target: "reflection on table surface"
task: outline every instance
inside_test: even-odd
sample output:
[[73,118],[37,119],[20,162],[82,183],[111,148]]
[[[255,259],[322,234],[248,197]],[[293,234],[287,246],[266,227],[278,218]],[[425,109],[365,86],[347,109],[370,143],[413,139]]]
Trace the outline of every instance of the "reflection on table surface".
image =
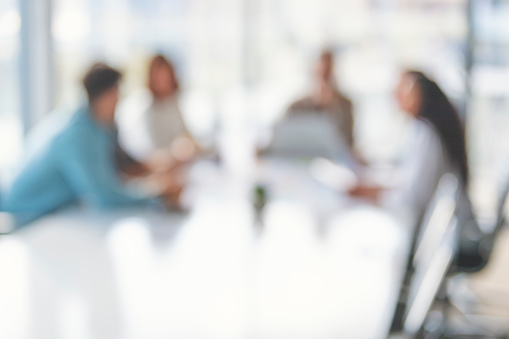
[[0,246],[0,338],[243,338],[384,338],[388,330],[404,270],[408,244],[405,226],[389,213],[376,207],[352,201],[313,182],[302,165],[287,166],[277,162],[263,164],[257,175],[269,189],[270,201],[261,218],[257,218],[249,200],[252,181],[225,173],[212,163],[200,163],[191,172],[192,184],[186,195],[193,208],[186,214],[145,211],[122,211],[100,214],[72,211],[48,217],[14,235],[2,238]]

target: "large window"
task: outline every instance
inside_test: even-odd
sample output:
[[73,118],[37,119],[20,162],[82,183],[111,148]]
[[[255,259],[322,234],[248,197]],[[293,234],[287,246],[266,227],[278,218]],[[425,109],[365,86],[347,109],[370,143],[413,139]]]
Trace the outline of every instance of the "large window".
[[492,202],[487,198],[495,196],[503,178],[509,178],[509,85],[509,58],[509,1],[482,0],[473,2],[473,60],[471,108],[469,118],[470,152],[474,173],[476,194],[474,197],[482,203],[493,206]]
[[[358,131],[360,142],[368,156],[383,157],[397,143],[391,130],[390,121],[398,118],[391,95],[395,80],[401,67],[409,66],[430,72],[459,104],[463,105],[464,87],[464,70],[468,22],[466,0],[433,1],[365,0],[347,1],[324,0],[55,0],[52,29],[55,45],[57,104],[73,104],[80,96],[79,79],[85,67],[95,60],[105,60],[127,70],[126,94],[145,84],[146,61],[150,54],[160,51],[170,56],[175,62],[186,92],[191,97],[208,98],[213,107],[208,110],[226,115],[234,96],[243,97],[244,115],[253,115],[249,120],[268,124],[282,114],[289,101],[301,94],[309,83],[311,64],[321,47],[329,47],[336,51],[339,65],[337,72],[339,84],[354,100],[359,118]],[[207,119],[192,110],[186,112],[197,125]]]
[[210,133],[214,125],[215,106],[226,91],[241,82],[242,1],[237,0],[54,0],[52,32],[54,40],[56,71],[56,104],[65,106],[72,105],[83,98],[79,82],[83,72],[93,61],[105,61],[126,71],[123,94],[128,95],[146,84],[146,71],[148,58],[155,53],[162,53],[170,57],[175,64],[183,89],[183,103],[185,114],[193,129],[200,133]]
[[20,36],[21,22],[17,0],[4,0],[0,2],[0,137],[0,182],[5,178],[18,160],[21,153],[22,129],[20,108],[19,85],[19,75]]
[[[327,46],[336,52],[338,85],[353,99],[357,118],[356,133],[362,153],[374,160],[394,157],[404,122],[395,105],[391,94],[399,71],[404,67],[418,68],[432,74],[462,110],[465,99],[465,61],[468,29],[467,0],[420,0],[416,1],[382,0],[339,1],[335,0],[52,0],[51,31],[53,42],[54,104],[58,107],[73,106],[84,99],[79,81],[85,69],[94,61],[105,61],[125,70],[124,94],[128,95],[145,85],[147,60],[153,53],[162,52],[174,60],[183,88],[183,111],[195,132],[212,135],[216,126],[235,116],[243,116],[248,123],[270,125],[283,114],[290,101],[303,94],[310,83],[311,66],[320,49]],[[504,16],[507,11],[505,1],[474,1],[476,37],[479,43],[476,52],[474,72],[474,115],[471,120],[487,125],[487,120],[475,113],[505,105],[499,94],[486,94],[490,86],[500,89],[490,78],[490,74],[499,74],[504,50]],[[1,118],[8,137],[0,148],[2,162],[13,163],[20,148],[5,145],[20,145],[19,99],[17,83],[20,19],[16,5],[18,0],[4,0],[0,6],[0,32]],[[487,165],[495,155],[485,151],[483,132],[473,132],[473,159]]]

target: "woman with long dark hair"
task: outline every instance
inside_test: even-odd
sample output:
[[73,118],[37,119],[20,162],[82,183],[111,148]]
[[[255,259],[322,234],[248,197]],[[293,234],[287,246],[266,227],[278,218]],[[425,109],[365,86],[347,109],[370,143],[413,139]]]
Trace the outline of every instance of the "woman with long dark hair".
[[455,174],[461,182],[460,191],[459,210],[464,209],[465,218],[471,218],[470,203],[466,193],[469,181],[469,169],[467,157],[465,131],[463,124],[456,110],[444,93],[435,82],[422,73],[415,71],[406,71],[402,75],[396,91],[396,97],[401,110],[414,119],[413,134],[413,139],[407,158],[402,167],[402,172],[406,174],[407,182],[403,182],[404,199],[412,203],[416,217],[420,219],[430,200],[441,177],[448,172]]
[[131,117],[125,121],[120,121],[121,140],[125,149],[139,161],[148,161],[159,157],[153,155],[165,156],[171,156],[179,158],[191,158],[197,150],[197,144],[188,129],[182,115],[179,105],[180,86],[175,69],[171,61],[163,55],[159,54],[152,57],[148,64],[147,84],[145,89],[134,94],[123,104],[124,116]]
[[407,71],[402,74],[396,90],[396,98],[401,110],[411,117],[413,121],[411,140],[407,154],[397,172],[399,183],[392,192],[379,188],[367,187],[360,185],[351,191],[352,195],[377,198],[385,191],[385,198],[392,197],[393,201],[410,211],[417,221],[421,220],[427,207],[431,200],[440,179],[445,173],[454,173],[458,178],[460,183],[457,208],[457,215],[460,228],[460,245],[462,253],[476,252],[476,240],[480,233],[478,226],[472,212],[470,201],[467,194],[469,179],[469,170],[466,147],[465,129],[457,111],[443,92],[436,83],[421,72],[413,71]]
[[[415,93],[407,93],[406,96],[415,96],[409,100],[415,101],[419,104],[415,107],[402,107],[416,118],[421,120],[430,124],[440,138],[442,143],[451,162],[457,171],[464,185],[468,185],[469,176],[464,127],[455,109],[448,99],[435,82],[426,77],[423,73],[415,71],[407,71],[403,76],[402,82],[400,86],[410,86],[409,90]],[[401,97],[399,100],[400,104],[404,104],[408,99]],[[398,94],[400,96],[403,89],[399,89]]]

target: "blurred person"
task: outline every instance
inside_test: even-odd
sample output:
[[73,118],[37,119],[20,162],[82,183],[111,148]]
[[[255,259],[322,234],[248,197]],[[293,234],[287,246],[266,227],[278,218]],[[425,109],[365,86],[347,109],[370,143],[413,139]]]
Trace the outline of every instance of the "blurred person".
[[119,96],[120,72],[104,64],[95,64],[85,75],[83,82],[88,98],[88,104],[78,109],[66,123],[38,146],[36,151],[30,153],[6,193],[2,202],[2,209],[14,215],[16,224],[23,225],[60,208],[75,203],[84,202],[99,208],[109,208],[142,205],[156,205],[162,202],[168,206],[176,202],[181,189],[178,183],[171,175],[161,176],[153,184],[157,186],[153,193],[129,186],[123,179],[122,172],[131,176],[145,176],[151,174],[149,167],[133,161],[127,169],[123,172],[117,166],[117,160],[122,152],[118,146],[115,125],[115,111]]
[[354,147],[354,127],[353,106],[351,100],[344,95],[337,87],[334,78],[334,54],[329,50],[324,50],[320,55],[314,71],[314,88],[311,93],[291,104],[287,111],[287,117],[304,114],[325,115],[329,118],[336,127],[338,132],[346,146],[352,151]]
[[399,181],[392,189],[361,184],[351,190],[351,195],[380,200],[382,193],[387,200],[409,209],[416,220],[420,222],[442,176],[448,173],[454,173],[459,179],[459,189],[457,213],[460,230],[460,252],[475,255],[476,245],[480,233],[467,192],[469,181],[469,167],[467,157],[465,131],[464,127],[457,112],[449,100],[436,83],[420,72],[414,71],[406,71],[401,76],[395,95],[401,110],[407,114],[412,120],[412,133],[407,154],[395,175]]
[[190,160],[196,153],[198,149],[197,144],[187,128],[179,107],[179,91],[180,87],[173,64],[162,55],[156,55],[150,60],[148,72],[147,90],[138,92],[126,101],[126,111],[135,117],[126,122],[119,122],[122,143],[126,150],[138,160],[157,162],[170,158],[186,161]]

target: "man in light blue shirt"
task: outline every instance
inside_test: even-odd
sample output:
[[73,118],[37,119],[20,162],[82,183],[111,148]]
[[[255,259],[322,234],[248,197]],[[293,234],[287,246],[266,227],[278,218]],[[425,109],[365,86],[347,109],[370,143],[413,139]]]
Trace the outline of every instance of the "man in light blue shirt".
[[115,155],[117,144],[114,121],[115,111],[119,95],[119,82],[122,76],[119,72],[103,64],[95,64],[85,77],[83,83],[89,99],[88,105],[76,111],[70,121],[34,153],[30,155],[11,185],[2,200],[2,210],[13,214],[17,224],[25,224],[74,202],[82,202],[98,208],[107,208],[151,204],[156,203],[156,199],[126,186],[121,177],[115,161]]

